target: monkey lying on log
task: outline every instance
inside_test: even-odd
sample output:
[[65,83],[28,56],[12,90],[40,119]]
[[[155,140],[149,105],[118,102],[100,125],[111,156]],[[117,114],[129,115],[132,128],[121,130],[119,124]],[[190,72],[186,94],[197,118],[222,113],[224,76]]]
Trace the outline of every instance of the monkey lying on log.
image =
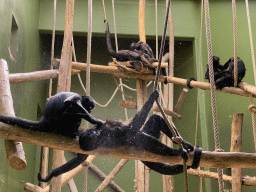
[[[159,91],[154,91],[150,96],[148,100],[144,105],[142,109],[133,119],[131,123],[125,124],[122,120],[118,119],[108,120],[82,132],[79,136],[79,144],[81,149],[85,151],[92,151],[101,148],[117,148],[121,150],[124,150],[128,148],[136,150],[144,150],[149,152],[166,156],[180,156],[187,160],[187,152],[195,150],[195,157],[193,163],[192,168],[198,167],[202,150],[202,149],[198,147],[194,148],[191,144],[185,141],[181,141],[185,150],[171,148],[163,144],[159,140],[161,130],[165,134],[171,139],[173,136],[163,118],[159,115],[155,114],[151,116],[144,126],[144,124],[155,100],[159,97]],[[160,163],[141,161],[150,168],[162,174],[166,174],[171,175],[183,172],[183,165],[173,165],[164,163]],[[38,180],[45,182],[49,181],[52,178],[71,170],[80,164],[81,159],[78,155],[75,158],[58,168],[52,170],[50,174],[44,178],[41,178],[40,172],[38,175]],[[139,129],[143,126],[142,132]]]
[[[154,56],[153,51],[147,43],[140,41],[136,43],[132,43],[130,47],[130,50],[121,50],[117,52],[114,51],[112,47],[110,36],[109,27],[108,23],[105,19],[104,22],[106,26],[106,39],[107,49],[110,54],[114,59],[115,57],[117,61],[130,61],[130,64],[134,66],[136,70],[136,68],[141,68],[141,66],[145,67],[150,68],[152,64],[158,60],[154,58]],[[165,68],[162,68],[162,72],[165,77],[167,74]],[[153,68],[154,73],[155,75],[155,71]]]
[[[95,101],[91,97],[87,96],[80,96],[79,94],[72,92],[60,92],[50,98],[45,107],[43,119],[40,121],[32,121],[10,116],[4,115],[0,115],[0,121],[8,124],[15,125],[31,130],[52,133],[68,136],[74,138],[82,133],[82,130],[78,129],[80,125],[82,118],[89,121],[90,123],[99,125],[103,122],[95,118],[89,114],[95,107]],[[77,154],[77,161],[78,165],[85,161],[88,155],[82,154]]]
[[[136,150],[146,151],[165,156],[179,156],[187,160],[188,157],[187,152],[194,151],[194,158],[192,168],[197,168],[199,164],[202,149],[198,147],[194,147],[189,143],[183,140],[182,143],[184,150],[171,148],[163,144],[158,140],[160,136],[161,131],[167,135],[170,139],[174,138],[172,134],[163,118],[159,115],[156,114],[152,115],[146,123],[145,122],[154,102],[159,97],[159,93],[156,89],[150,96],[148,100],[144,105],[140,112],[138,112],[130,123],[126,124],[119,119],[109,120],[104,122],[95,118],[88,113],[95,107],[93,98],[81,96],[75,93],[69,92],[62,92],[53,96],[46,105],[44,117],[41,121],[37,122],[26,120],[20,118],[3,115],[0,115],[0,121],[8,124],[17,125],[24,128],[44,132],[51,132],[72,137],[79,136],[79,144],[81,149],[85,151],[92,151],[98,148],[116,148],[123,149],[128,148]],[[38,180],[45,182],[49,181],[50,179],[73,169],[85,161],[88,155],[82,154],[76,154],[78,155],[65,164],[51,171],[49,175],[42,179],[40,172],[38,175]],[[183,172],[183,166],[161,163],[141,161],[150,168],[162,174],[174,175]],[[84,131],[77,129],[81,122],[81,118],[83,118],[89,122],[96,125],[93,127]],[[143,126],[142,132],[139,130]]]

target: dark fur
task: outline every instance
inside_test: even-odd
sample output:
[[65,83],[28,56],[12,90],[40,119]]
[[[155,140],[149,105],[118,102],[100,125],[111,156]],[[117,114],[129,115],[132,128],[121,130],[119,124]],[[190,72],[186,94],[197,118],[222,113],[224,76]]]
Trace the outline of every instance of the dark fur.
[[[224,65],[225,66],[221,65],[219,61],[221,59],[217,56],[213,56],[213,64],[214,78],[216,89],[221,89],[224,87],[229,87],[234,86],[234,57],[230,58]],[[238,57],[237,63],[238,65],[238,83],[240,83],[242,79],[245,75],[245,70],[246,72],[245,66],[243,61]],[[208,80],[210,83],[209,72],[209,67],[207,63],[207,67],[205,75],[205,79],[209,79]]]
[[[221,73],[224,69],[224,66],[220,64],[220,58],[217,56],[213,56],[213,65],[214,79],[215,83],[217,79],[221,77]],[[210,84],[209,70],[209,66],[207,63],[207,67],[205,75],[205,79],[207,79]]]
[[[133,148],[165,156],[182,156],[186,161],[188,157],[186,152],[195,150],[194,148],[189,142],[183,141],[182,143],[186,151],[179,149],[174,149],[167,146],[163,144],[158,140],[160,136],[160,130],[164,133],[170,138],[174,137],[173,136],[167,125],[162,117],[156,114],[152,115],[146,123],[145,126],[144,124],[151,109],[155,100],[159,97],[159,91],[154,91],[151,95],[148,100],[144,105],[142,109],[133,119],[131,123],[125,124],[121,119],[108,120],[104,123],[100,125],[97,125],[87,130],[80,134],[79,139],[79,144],[81,149],[85,151],[92,151],[98,148],[117,148],[122,147],[129,148]],[[182,165],[174,165],[162,163],[147,162],[143,161],[144,165],[145,164],[150,168],[158,172],[165,174],[175,174],[180,173],[184,170]],[[42,181],[47,181],[53,177],[54,177],[71,170],[80,164],[79,157],[76,157],[69,162],[58,168],[53,170],[45,179],[39,178]],[[144,125],[143,129],[140,132],[140,128]],[[166,169],[170,171],[162,171]]]
[[[216,87],[217,89],[221,89],[224,87],[230,87],[234,86],[234,57],[231,57],[224,65],[224,70],[221,75],[221,77],[216,80]],[[237,58],[238,76],[237,83],[240,83],[243,78],[245,75],[245,73],[246,69],[243,61],[238,57]],[[227,72],[225,71],[227,68],[228,70]]]
[[[83,131],[78,129],[80,125],[82,117],[83,118],[93,124],[100,124],[103,122],[96,119],[89,114],[95,106],[94,100],[90,97],[85,96],[81,96],[76,93],[70,92],[61,92],[51,97],[47,103],[44,112],[44,116],[42,120],[38,122],[22,119],[17,117],[13,117],[4,115],[0,115],[0,121],[8,124],[15,125],[28,129],[36,131],[46,132],[64,135],[74,138],[79,135],[79,133]],[[62,171],[75,167],[85,161],[88,155],[81,154],[77,154],[76,160],[71,161],[67,166],[63,166]],[[53,174],[61,175],[60,174],[59,170],[53,170],[52,173]],[[41,175],[39,173],[39,180]]]
[[[130,47],[130,50],[121,50],[117,52],[114,51],[112,47],[110,36],[109,27],[108,23],[105,19],[104,21],[106,25],[106,39],[107,49],[110,54],[114,59],[115,57],[117,61],[130,61],[131,65],[132,65],[136,68],[134,69],[140,69],[142,66],[150,68],[152,63],[156,62],[158,60],[154,58],[154,56],[153,51],[147,43],[140,41],[136,43],[132,43]],[[162,74],[166,76],[167,74],[165,68],[162,68]]]

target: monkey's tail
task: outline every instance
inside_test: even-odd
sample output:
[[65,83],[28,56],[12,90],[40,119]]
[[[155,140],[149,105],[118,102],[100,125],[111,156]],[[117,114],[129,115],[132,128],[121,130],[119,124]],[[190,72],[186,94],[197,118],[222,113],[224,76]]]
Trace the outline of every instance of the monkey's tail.
[[26,120],[21,118],[15,117],[4,115],[0,115],[0,122],[6,123],[7,124],[19,126],[27,129],[35,130],[39,131],[43,128],[41,127],[42,123],[40,121],[36,122],[38,121],[34,121]]
[[85,161],[87,159],[88,155],[78,153],[76,157],[75,157],[71,160],[65,164],[55,169],[54,169],[44,178],[41,177],[41,173],[38,173],[38,180],[42,182],[47,182],[53,178],[51,177],[56,177],[71,170],[75,168]]
[[107,49],[111,56],[115,58],[117,57],[117,53],[113,50],[110,36],[109,27],[108,23],[105,19],[104,22],[106,26],[106,32],[105,30],[106,34],[106,39]]

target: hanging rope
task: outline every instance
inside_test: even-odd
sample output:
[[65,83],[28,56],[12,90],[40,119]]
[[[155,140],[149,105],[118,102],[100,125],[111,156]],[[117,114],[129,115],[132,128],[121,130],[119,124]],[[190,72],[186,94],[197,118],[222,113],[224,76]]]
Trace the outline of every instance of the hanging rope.
[[232,0],[232,4],[233,16],[233,22],[234,38],[234,87],[238,86],[237,85],[238,76],[237,61],[237,32],[236,17],[236,1],[234,0]]
[[[219,138],[218,125],[217,114],[215,98],[215,92],[214,75],[213,68],[212,51],[211,38],[210,27],[209,8],[209,4],[208,0],[204,0],[205,12],[206,33],[207,39],[208,57],[208,61],[210,76],[210,83],[211,93],[212,107],[213,123],[214,127],[215,143],[215,150],[218,151],[220,150]],[[223,170],[219,168],[217,169],[218,173],[219,191],[222,192],[224,192],[224,185],[222,175],[223,177]]]
[[[53,25],[52,40],[51,55],[51,71],[53,68],[53,64],[52,64],[54,57],[54,52],[55,38],[56,22],[56,8],[57,0],[54,0],[54,5],[53,20]],[[49,99],[51,98],[52,94],[52,79],[51,77],[49,84]]]
[[[198,76],[198,80],[200,83],[201,75],[202,59],[202,37],[203,27],[204,5],[203,0],[201,0],[201,22],[200,33],[199,54],[199,61]],[[195,139],[195,146],[197,146],[198,127],[199,117],[199,100],[200,94],[200,90],[198,87],[197,100],[197,107],[196,118],[196,122]],[[202,177],[199,177],[199,191],[201,192],[203,191],[202,184]],[[197,168],[200,170],[200,167]]]
[[[245,0],[246,5],[246,9],[247,15],[248,25],[250,41],[251,53],[253,66],[254,76],[255,86],[256,84],[256,76],[255,61],[254,48],[253,44],[253,40],[251,26],[250,16],[248,0]],[[252,116],[253,132],[254,136],[255,150],[256,152],[256,127],[255,116],[255,112],[254,114],[252,110],[251,113],[252,111]],[[253,104],[253,99],[251,94],[249,95],[250,97],[250,107],[252,106],[256,107]]]
[[[57,0],[54,0],[53,11],[53,25],[52,38],[51,55],[51,71],[53,68],[53,64],[52,64],[54,57],[55,38],[56,24],[56,8]],[[42,174],[42,177],[45,177],[47,174],[48,169],[49,153],[49,148],[47,147],[43,147],[42,152],[42,161],[41,166],[42,166],[41,170]],[[48,98],[50,99],[52,94],[52,79],[51,77],[49,84],[49,94]],[[47,186],[47,183],[41,182],[40,181],[40,186],[43,188]]]
[[[158,62],[158,64],[155,79],[154,90],[158,89],[157,88],[160,72],[161,66],[161,62],[164,50],[166,35],[167,24],[169,15],[170,5],[171,0],[169,0],[167,5],[166,16],[165,21],[164,30],[161,42],[160,51]],[[172,133],[174,138],[172,140],[179,144],[180,148],[182,148],[182,150],[184,150],[182,144],[182,139],[178,131],[173,124],[171,125],[159,102],[157,99],[156,102],[163,117],[168,126]],[[185,191],[187,192],[188,190],[187,171],[186,161],[184,159],[183,163],[185,182]],[[179,134],[176,134],[177,133]]]

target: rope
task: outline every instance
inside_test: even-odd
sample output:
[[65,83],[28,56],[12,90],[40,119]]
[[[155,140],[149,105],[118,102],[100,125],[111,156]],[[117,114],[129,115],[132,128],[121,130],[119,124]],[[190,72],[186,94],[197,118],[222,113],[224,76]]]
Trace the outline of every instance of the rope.
[[[256,78],[255,61],[254,49],[253,42],[252,33],[250,17],[249,7],[248,0],[245,0],[246,5],[246,9],[247,15],[248,25],[250,41],[251,53],[253,66],[254,76],[255,86],[256,84]],[[252,112],[252,116],[253,132],[254,136],[255,150],[256,152],[256,126],[255,117],[255,113]],[[251,105],[249,106],[254,106],[253,103],[253,99],[251,94],[249,94],[250,99],[250,103]]]
[[[51,71],[53,68],[53,64],[52,64],[54,57],[54,51],[55,41],[56,17],[56,8],[57,0],[54,0],[53,11],[53,26],[52,39],[51,56]],[[41,162],[42,168],[42,176],[46,176],[47,174],[48,167],[49,155],[49,148],[47,147],[43,147],[42,153],[42,164]],[[49,97],[47,98],[51,98],[52,90],[52,79],[51,77],[49,84]],[[43,188],[47,186],[47,184],[42,182],[41,181],[40,186]]]
[[[213,69],[212,50],[211,41],[210,25],[209,10],[209,4],[208,0],[204,0],[205,12],[206,33],[207,39],[208,57],[208,61],[210,76],[210,85],[211,93],[212,107],[213,123],[214,127],[215,143],[215,149],[220,149],[219,138],[218,127],[217,112],[216,110],[215,93],[214,74]],[[224,185],[222,175],[223,175],[222,171],[223,170],[219,168],[217,169],[218,173],[219,191],[222,192],[224,191]]]
[[237,61],[237,32],[236,17],[236,1],[234,0],[232,0],[232,4],[233,16],[233,22],[234,38],[234,87],[238,86],[237,85],[238,76]]
[[[198,77],[198,81],[200,81],[201,77],[202,58],[202,41],[203,25],[204,5],[203,0],[201,0],[201,20],[200,37],[199,54],[199,62]],[[199,115],[199,100],[200,94],[200,90],[198,87],[197,100],[197,109],[196,122],[195,139],[195,146],[197,146],[198,129]],[[199,177],[199,191],[201,192],[203,191],[202,182],[202,177]],[[197,168],[200,170],[200,167]]]
[[[57,0],[54,0],[54,6],[53,21],[53,25],[52,40],[51,55],[51,71],[53,68],[53,64],[52,64],[54,57],[54,51],[55,39],[56,23],[56,8]],[[49,84],[49,98],[51,98],[52,90],[52,79],[51,77]]]
[[[118,52],[118,46],[117,35],[116,26],[115,13],[114,0],[112,0],[112,4],[113,16],[114,29],[115,39],[116,52]],[[120,77],[119,80],[121,87],[120,86],[121,90],[119,90],[123,93],[122,95],[122,99],[125,100],[124,95],[123,88],[122,84],[123,85],[122,79]],[[128,115],[127,110],[128,109],[124,108],[126,120],[128,120]],[[106,18],[105,19],[106,21]]]

